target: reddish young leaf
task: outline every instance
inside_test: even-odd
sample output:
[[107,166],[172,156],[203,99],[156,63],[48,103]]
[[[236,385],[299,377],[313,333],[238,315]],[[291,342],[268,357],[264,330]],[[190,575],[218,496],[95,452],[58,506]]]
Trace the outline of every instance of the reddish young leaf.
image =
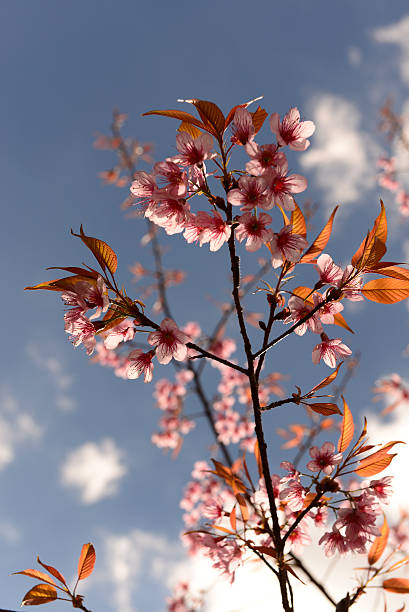
[[79,267],[66,267],[52,266],[45,269],[49,270],[54,269],[62,270],[70,272],[75,275],[79,275],[83,277],[91,278],[96,280],[98,276],[98,272]]
[[198,128],[205,129],[204,124],[198,119],[189,113],[180,110],[174,109],[176,110],[154,110],[146,112],[141,116],[155,115],[164,116],[179,119],[180,121],[188,123],[197,126]]
[[391,262],[379,262],[378,264],[370,269],[369,272],[379,274],[385,276],[399,279],[404,280],[409,280],[409,270]]
[[338,408],[337,404],[333,403],[312,403],[306,405],[315,412],[321,414],[325,416],[336,414],[342,414]]
[[48,584],[38,584],[28,591],[24,596],[21,603],[21,606],[41,605],[42,604],[48,603],[57,599],[57,593],[56,588]]
[[304,216],[301,210],[295,202],[295,207],[291,215],[291,219],[290,223],[292,224],[292,233],[300,235],[306,238],[307,231],[306,228],[306,224]]
[[38,571],[40,570],[31,569],[27,569],[22,571],[17,572],[13,572],[13,575],[17,575],[19,574],[27,576],[41,580],[51,585],[56,586],[56,585],[53,579],[44,572]]
[[37,562],[43,567],[58,580],[67,587],[67,585],[64,577],[57,569],[50,565],[44,564],[46,563],[41,562],[40,558],[37,555]]
[[249,512],[246,501],[243,495],[239,493],[237,495],[236,493],[236,498],[239,504],[243,520],[243,522],[247,522],[249,518]]
[[96,283],[95,278],[91,277],[87,277],[82,275],[74,275],[72,276],[50,280],[31,287],[25,287],[25,290],[35,290],[42,289],[56,291],[75,291],[75,285],[80,282],[87,282],[94,285]]
[[194,99],[192,103],[198,111],[206,130],[208,131],[218,138],[222,137],[225,127],[225,118],[222,112],[218,106],[212,102],[208,101]]
[[374,455],[361,461],[358,465],[358,467],[353,471],[360,476],[365,477],[373,476],[381,472],[388,467],[392,460],[397,454],[388,455],[390,454],[384,454],[374,459]]
[[368,553],[368,561],[371,566],[379,560],[383,553],[387,544],[389,533],[389,528],[385,515],[384,520],[381,530],[380,536],[376,537]]
[[80,227],[80,234],[76,234],[71,230],[72,235],[80,238],[83,242],[91,251],[94,255],[102,269],[105,273],[106,267],[113,275],[116,271],[117,267],[117,256],[111,247],[105,242],[99,239],[85,235],[82,224]]
[[235,530],[236,532],[236,505],[235,505],[230,513],[229,520],[230,520],[230,524],[234,532]]
[[258,470],[260,478],[264,477],[262,464],[258,440],[256,440],[254,447],[254,452],[257,463]]
[[398,561],[388,568],[387,571],[389,573],[396,570],[397,569],[406,565],[409,563],[409,555],[408,555]]
[[259,545],[261,546],[254,546],[254,549],[263,554],[264,554],[277,558],[276,550],[271,547],[265,546]]
[[[295,434],[294,438],[290,439],[284,444],[282,446],[283,449],[288,449],[293,448],[299,445],[304,436],[306,429],[306,425],[297,424],[293,424],[289,426],[289,430]],[[276,433],[281,433],[278,429]]]
[[409,297],[409,279],[385,278],[375,279],[370,281],[363,286],[361,290],[362,294],[368,299],[375,302],[386,304],[396,303]]
[[409,593],[409,579],[405,578],[391,578],[384,581],[382,585],[384,590],[395,593]]
[[336,369],[328,376],[321,381],[321,382],[314,386],[311,390],[307,395],[309,396],[319,390],[327,386],[333,382],[337,377],[340,369],[343,363],[344,362],[340,362]]
[[189,134],[195,139],[199,137],[202,133],[202,131],[198,129],[198,128],[191,124],[186,122],[182,122],[178,129],[178,131],[183,132],[185,132]]
[[332,232],[333,221],[338,208],[338,205],[333,211],[327,223],[323,229],[301,259],[299,263],[310,263],[318,257],[327,244]]
[[343,396],[341,396],[343,401],[344,408],[343,423],[342,421],[341,432],[340,437],[338,441],[338,452],[344,452],[348,447],[352,440],[354,433],[354,424],[352,414]]
[[[235,113],[238,108],[246,108],[255,102],[262,99],[262,96],[261,96],[245,103],[234,106],[229,112],[226,118],[225,123],[224,130],[226,130],[230,123],[233,121]],[[260,107],[252,114],[256,114]],[[253,124],[254,126],[254,122],[253,120]],[[260,109],[263,110],[265,109]],[[257,129],[256,132],[258,131]]]
[[372,230],[367,235],[354,255],[351,260],[351,264],[357,269],[365,268],[365,263],[373,248],[374,243],[376,238],[385,245],[387,240],[387,221],[383,202],[381,199],[381,211],[375,221]]
[[96,556],[94,548],[91,542],[83,545],[78,563],[78,571],[77,569],[78,576],[78,580],[86,579],[92,572],[94,568]]
[[268,115],[267,111],[259,106],[258,107],[255,112],[251,112],[252,120],[256,135],[258,133],[264,123],[264,122]]

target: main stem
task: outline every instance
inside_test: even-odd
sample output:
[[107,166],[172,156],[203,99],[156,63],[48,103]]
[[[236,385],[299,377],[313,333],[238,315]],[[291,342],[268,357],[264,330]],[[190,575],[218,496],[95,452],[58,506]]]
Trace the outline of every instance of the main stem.
[[[283,609],[287,612],[293,612],[294,609],[289,600],[287,587],[288,583],[288,579],[287,572],[284,566],[284,547],[281,538],[281,534],[268,460],[266,444],[263,431],[257,379],[254,367],[254,362],[251,345],[247,332],[239,293],[240,283],[240,263],[238,255],[236,254],[234,228],[232,228],[231,234],[228,242],[230,257],[233,285],[232,293],[241,334],[247,359],[248,369],[248,375],[253,406],[255,425],[255,432],[257,437],[259,448],[265,484],[269,501],[270,509],[273,525],[273,532],[275,548],[277,553],[278,577],[280,587]],[[232,222],[232,207],[228,203],[228,220]]]

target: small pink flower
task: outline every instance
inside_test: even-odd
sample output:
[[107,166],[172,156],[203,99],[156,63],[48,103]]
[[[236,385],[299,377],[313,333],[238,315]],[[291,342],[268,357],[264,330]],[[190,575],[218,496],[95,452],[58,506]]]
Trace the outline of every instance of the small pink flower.
[[137,349],[128,354],[127,379],[135,379],[139,377],[143,372],[144,376],[144,382],[146,383],[151,382],[152,378],[153,368],[154,367],[152,361],[154,355],[154,351],[150,351],[147,353],[143,353],[142,349]]
[[317,259],[316,265],[314,266],[317,270],[320,276],[320,281],[325,284],[328,284],[337,286],[338,282],[341,280],[343,273],[342,269],[334,263],[331,257],[327,254],[321,254]]
[[187,184],[188,186],[187,174],[181,170],[177,164],[176,164],[170,160],[156,163],[154,167],[154,175],[160,178],[165,185],[163,188],[158,190],[154,196],[158,199],[163,199],[168,198],[175,199],[184,198],[187,193]]
[[268,209],[272,207],[271,198],[267,191],[267,184],[263,177],[256,177],[242,176],[238,182],[238,188],[229,191],[227,195],[227,199],[229,203],[235,206],[240,206],[242,211],[251,211],[258,206],[264,209]]
[[247,212],[239,217],[239,224],[235,231],[237,239],[241,242],[246,239],[246,250],[252,252],[256,251],[259,248],[272,237],[273,233],[271,229],[266,227],[272,220],[271,216],[265,213],[261,213],[256,216],[249,212]]
[[344,345],[339,337],[335,339],[327,339],[314,347],[312,354],[312,360],[314,364],[318,364],[321,359],[323,360],[325,364],[332,368],[336,368],[336,362],[338,358],[347,357],[353,353],[345,344]]
[[363,274],[357,274],[355,268],[351,265],[347,265],[345,269],[341,278],[337,283],[337,286],[342,289],[343,297],[352,301],[361,301],[364,299],[362,295],[361,290],[363,282]]
[[196,215],[191,214],[185,226],[184,237],[189,244],[198,240],[201,247],[204,243],[209,243],[211,252],[217,251],[229,239],[231,232],[231,227],[226,223],[218,212],[213,212],[213,215],[203,211],[199,211]]
[[248,143],[245,148],[247,153],[251,159],[246,164],[246,171],[253,176],[261,176],[268,168],[280,165],[286,162],[286,158],[283,152],[278,150],[278,146],[274,144],[270,144],[258,145],[254,140]]
[[298,479],[296,480],[289,480],[286,484],[287,486],[281,490],[279,497],[282,500],[286,502],[291,511],[296,512],[303,508],[306,491]]
[[190,338],[179,329],[171,318],[165,318],[161,323],[159,329],[149,334],[148,339],[149,344],[156,347],[156,356],[160,364],[166,364],[170,362],[172,358],[178,361],[185,360],[187,353],[186,343],[190,341]]
[[213,148],[213,138],[208,134],[202,134],[197,138],[194,139],[191,135],[184,131],[177,134],[176,139],[176,146],[179,154],[172,160],[184,166],[188,166],[202,164],[207,159],[212,157],[211,151]]
[[[325,324],[334,324],[334,316],[340,312],[344,309],[344,307],[341,302],[332,302],[332,301],[325,304],[320,308],[318,312],[321,322]],[[314,306],[324,302],[324,297],[318,293],[314,293],[313,298]]]
[[[297,296],[292,296],[288,302],[288,306],[290,309],[290,316],[285,319],[283,323],[294,323],[299,321],[311,312],[312,308],[313,307]],[[315,333],[322,333],[322,326],[317,312],[305,322],[300,325],[294,330],[297,335],[304,335],[307,329]]]
[[273,234],[269,243],[272,256],[272,266],[276,268],[282,265],[285,260],[287,260],[295,263],[299,260],[302,252],[308,245],[307,241],[303,236],[292,233],[292,225],[287,225],[282,228],[278,234]]
[[402,191],[399,191],[396,197],[396,201],[399,206],[399,210],[401,214],[405,216],[409,216],[409,193],[405,191],[401,190]]
[[287,159],[273,168],[269,168],[263,175],[263,178],[267,181],[268,189],[271,195],[273,203],[283,208],[288,211],[294,210],[295,206],[293,195],[291,194],[304,192],[307,187],[307,180],[303,175],[294,174],[287,176],[288,168]]
[[385,503],[389,503],[389,499],[393,493],[393,490],[391,484],[393,477],[391,476],[387,476],[377,480],[371,480],[368,488],[370,493],[373,493],[381,502]]
[[347,539],[341,534],[339,530],[333,528],[333,531],[325,533],[319,540],[319,545],[324,544],[325,554],[327,557],[331,557],[336,553],[341,556],[345,556],[349,549]]
[[75,348],[82,343],[86,349],[87,355],[91,355],[95,349],[96,343],[95,337],[96,329],[89,319],[83,315],[80,315],[72,324],[69,330],[65,329],[71,334],[70,339]]
[[250,112],[246,109],[240,106],[235,112],[234,118],[232,124],[232,137],[231,139],[232,143],[240,145],[246,145],[250,141],[254,140],[255,130]]
[[270,118],[270,126],[272,131],[276,136],[278,144],[282,146],[289,145],[291,150],[301,151],[305,151],[311,143],[307,139],[315,132],[315,124],[311,121],[300,121],[300,114],[298,108],[292,107],[284,117],[282,122],[280,124],[280,117],[278,113],[273,113]]
[[342,459],[342,454],[340,453],[334,454],[335,448],[334,443],[326,442],[320,448],[316,446],[311,447],[309,451],[312,458],[307,464],[306,468],[313,472],[317,472],[322,470],[325,474],[330,475],[334,469],[334,467],[340,463]]
[[104,332],[105,339],[104,340],[104,344],[106,349],[112,350],[116,349],[121,342],[126,342],[132,340],[134,336],[135,332],[133,322],[128,319],[126,319],[115,326],[111,328],[106,332]]

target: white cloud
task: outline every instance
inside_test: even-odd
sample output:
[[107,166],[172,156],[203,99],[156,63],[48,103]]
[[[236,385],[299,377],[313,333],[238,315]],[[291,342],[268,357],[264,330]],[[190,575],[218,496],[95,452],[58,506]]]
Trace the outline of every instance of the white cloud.
[[375,29],[372,34],[376,42],[383,43],[389,43],[397,45],[400,49],[400,60],[399,65],[402,81],[409,86],[409,15],[406,15],[399,21],[393,24]]
[[30,414],[21,410],[15,396],[7,388],[0,388],[0,470],[3,469],[15,459],[16,451],[19,447],[24,446],[29,442],[35,442],[42,436],[43,430],[41,426],[37,424]]
[[356,67],[360,65],[362,61],[362,55],[361,50],[357,47],[353,46],[349,46],[347,50],[347,54],[349,63],[353,66]]
[[183,554],[180,542],[173,542],[164,536],[138,529],[134,529],[126,534],[105,534],[103,546],[103,560],[101,569],[95,573],[94,580],[109,586],[112,597],[113,609],[123,612],[137,612],[138,593],[142,590],[147,593],[148,588],[153,589],[155,584],[167,585],[172,569],[179,564]]
[[112,439],[107,438],[98,443],[88,442],[80,447],[69,452],[65,461],[61,468],[61,480],[64,485],[78,489],[82,503],[89,504],[97,502],[106,497],[111,497],[117,493],[120,479],[127,473],[128,469],[123,462],[123,451],[117,447]]
[[342,97],[329,94],[325,94],[314,100],[309,105],[312,110],[311,119],[315,122],[317,127],[311,146],[300,158],[301,163],[306,170],[314,171],[316,184],[324,193],[326,208],[331,209],[337,204],[348,204],[362,198],[362,193],[375,184],[375,155],[372,139],[360,128],[361,116],[354,104]]
[[51,356],[44,352],[43,348],[37,344],[31,343],[26,348],[26,352],[35,365],[42,370],[46,372],[51,376],[52,382],[56,390],[56,394],[55,403],[58,408],[63,411],[71,411],[75,409],[77,404],[74,398],[68,393],[73,384],[73,378],[67,373],[67,369],[61,360],[54,356]]

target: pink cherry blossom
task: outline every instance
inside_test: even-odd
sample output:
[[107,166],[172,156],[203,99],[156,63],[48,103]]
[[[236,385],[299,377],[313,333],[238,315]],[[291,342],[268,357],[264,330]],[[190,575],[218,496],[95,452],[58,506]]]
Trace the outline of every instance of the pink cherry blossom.
[[284,153],[278,150],[278,146],[274,144],[270,144],[258,145],[254,140],[248,143],[245,148],[247,153],[251,159],[246,164],[246,171],[253,176],[261,176],[268,168],[280,165],[286,162],[286,157]]
[[75,348],[81,344],[85,345],[87,355],[91,355],[95,349],[96,343],[95,337],[96,329],[89,319],[83,315],[80,315],[72,324],[69,330],[65,330],[71,334],[70,339]]
[[325,474],[330,475],[334,469],[334,467],[340,463],[342,459],[342,453],[335,453],[335,447],[333,443],[329,442],[325,442],[320,448],[316,446],[310,447],[309,452],[312,460],[307,463],[307,469],[313,472],[317,472],[322,470]]
[[231,139],[232,143],[240,145],[246,145],[250,141],[254,140],[255,131],[251,115],[249,111],[242,107],[236,109],[231,127],[232,127],[232,135]]
[[331,339],[328,338],[315,346],[312,353],[312,360],[314,364],[318,364],[321,359],[323,360],[325,364],[332,368],[336,367],[337,359],[347,357],[352,354],[352,350],[343,343],[341,338]]
[[191,135],[184,131],[177,134],[176,139],[176,146],[179,154],[173,158],[173,161],[179,163],[183,166],[189,166],[201,164],[207,159],[212,157],[211,151],[213,148],[213,139],[209,134],[205,133],[194,139]]
[[347,539],[341,534],[339,530],[333,528],[332,532],[327,532],[319,539],[319,545],[324,544],[325,554],[328,557],[330,557],[337,553],[342,557],[346,555],[349,549]]
[[154,367],[152,361],[154,355],[154,351],[149,351],[148,353],[144,353],[141,349],[136,349],[129,354],[128,356],[127,379],[135,379],[139,377],[143,372],[144,376],[144,382],[148,383],[152,381],[153,367]]
[[133,321],[126,319],[115,326],[111,328],[106,332],[104,332],[104,344],[107,349],[111,350],[116,349],[121,342],[126,342],[132,340],[134,337],[135,331]]
[[387,476],[377,480],[371,480],[368,489],[370,493],[375,495],[380,501],[386,504],[389,503],[389,499],[393,493],[393,490],[391,484],[393,477],[391,476]]
[[321,254],[317,259],[316,265],[314,266],[318,272],[322,283],[337,286],[338,282],[341,280],[343,273],[342,269],[334,263],[331,257],[327,254]]
[[311,143],[307,139],[315,132],[315,124],[311,121],[300,121],[300,114],[298,108],[292,107],[287,113],[280,124],[280,117],[278,113],[273,113],[270,118],[270,126],[272,131],[276,136],[278,144],[282,146],[289,145],[291,150],[301,151],[305,151]]
[[307,241],[303,236],[292,233],[292,225],[287,225],[282,228],[278,234],[273,234],[269,243],[272,256],[271,262],[273,267],[276,268],[282,265],[285,260],[287,260],[295,263],[299,260],[302,252],[308,245]]
[[292,512],[297,512],[303,508],[306,491],[299,480],[300,479],[291,479],[286,482],[286,487],[282,489],[279,496],[281,500],[285,501],[288,506]]
[[162,189],[158,190],[154,195],[157,199],[163,199],[167,198],[174,199],[184,198],[186,196],[188,185],[187,174],[180,169],[178,165],[171,161],[165,161],[156,163],[154,167],[154,175],[160,179],[165,185]]
[[149,344],[156,347],[156,356],[160,364],[166,364],[170,362],[172,358],[178,361],[185,360],[187,353],[186,343],[190,341],[190,338],[178,328],[173,320],[169,318],[165,318],[161,323],[159,329],[149,334],[148,339]]
[[351,265],[347,265],[340,280],[338,281],[337,286],[342,289],[343,297],[352,301],[361,301],[364,299],[361,290],[363,282],[363,274],[357,274],[355,268]]
[[264,209],[268,209],[272,207],[271,197],[267,191],[267,184],[263,177],[257,177],[241,176],[238,182],[238,188],[230,190],[227,195],[227,199],[229,203],[235,206],[240,206],[242,211],[251,211],[258,206]]
[[189,244],[198,240],[200,246],[208,242],[210,246],[210,251],[217,251],[229,238],[231,234],[231,227],[226,223],[218,212],[214,211],[212,215],[203,211],[199,211],[196,215],[191,214],[185,226],[184,237]]
[[274,235],[271,229],[266,227],[272,220],[271,216],[265,213],[261,213],[256,216],[249,212],[247,212],[239,217],[239,224],[235,232],[237,239],[241,242],[246,239],[246,250],[252,252],[256,251],[258,249]]
[[154,201],[153,197],[157,189],[156,181],[154,176],[143,171],[137,171],[134,175],[134,179],[130,187],[130,190],[133,196],[137,199],[134,204],[138,204],[141,206],[140,211],[144,212],[149,204]]
[[153,201],[150,203],[144,215],[157,225],[165,229],[166,233],[169,235],[180,233],[184,230],[190,217],[190,206],[185,199],[166,199],[159,202]]
[[313,296],[314,306],[316,306],[321,303],[323,304],[318,312],[321,322],[325,324],[334,324],[334,316],[343,310],[344,308],[343,304],[340,301],[336,302],[331,301],[331,302],[324,303],[325,296],[315,292]]
[[401,214],[405,216],[409,216],[409,193],[403,190],[400,190],[396,197],[396,201],[398,205],[399,203],[399,210]]
[[[296,296],[292,296],[288,302],[288,306],[290,309],[290,316],[285,319],[283,323],[294,323],[299,321],[311,312],[312,306],[308,304],[303,300]],[[304,335],[307,329],[315,333],[322,333],[322,326],[317,312],[300,325],[294,330],[297,335]]]
[[268,189],[272,199],[273,204],[280,206],[286,210],[291,211],[295,209],[295,203],[292,194],[303,192],[307,187],[307,179],[303,176],[296,174],[292,174],[287,177],[288,167],[287,160],[283,161],[273,168],[267,169],[263,175],[263,177],[267,182]]

